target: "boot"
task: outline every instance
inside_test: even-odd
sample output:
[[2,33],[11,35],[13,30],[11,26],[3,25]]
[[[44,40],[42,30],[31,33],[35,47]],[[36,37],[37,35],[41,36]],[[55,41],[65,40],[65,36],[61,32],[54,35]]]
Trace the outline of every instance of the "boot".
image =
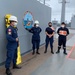
[[12,75],[11,71],[9,70],[11,69],[6,69],[6,74],[8,75]]
[[64,49],[64,52],[62,52],[66,55],[67,55],[66,50],[66,48],[62,48]]
[[40,55],[40,53],[38,52],[35,53]]
[[14,64],[13,69],[20,69],[22,68],[16,65],[15,66]]
[[51,53],[54,54],[53,49],[52,47],[51,49]]
[[33,49],[32,55],[36,54],[35,53],[35,51]]
[[65,55],[68,55],[66,54],[68,53],[64,52]]
[[56,54],[60,53],[60,48],[62,47],[58,47],[58,49],[56,53],[58,53]]
[[44,53],[47,53],[47,49],[45,49]]
[[40,54],[37,48],[36,54]]

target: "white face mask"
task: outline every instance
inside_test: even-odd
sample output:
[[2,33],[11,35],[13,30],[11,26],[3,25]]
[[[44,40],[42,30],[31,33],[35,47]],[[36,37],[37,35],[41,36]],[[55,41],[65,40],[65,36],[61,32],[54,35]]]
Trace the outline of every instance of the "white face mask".
[[37,27],[39,27],[38,23],[36,26]]
[[60,27],[64,28],[66,26],[63,25]]
[[17,23],[15,21],[14,25],[17,26]]

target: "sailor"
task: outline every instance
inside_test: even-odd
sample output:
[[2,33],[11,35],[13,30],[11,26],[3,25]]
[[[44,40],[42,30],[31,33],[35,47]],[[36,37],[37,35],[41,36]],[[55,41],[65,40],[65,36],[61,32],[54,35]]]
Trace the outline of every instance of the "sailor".
[[45,39],[46,44],[45,47],[45,52],[43,53],[47,53],[47,50],[49,42],[50,42],[51,53],[54,54],[53,50],[53,46],[54,38],[53,39],[54,33],[54,29],[51,22],[50,23],[49,21],[48,26],[45,31],[46,35],[46,41]]
[[39,26],[39,21],[37,19],[34,23],[34,27],[33,27],[28,31],[31,32],[33,34],[32,37],[32,42],[33,48],[32,46],[33,52],[32,54],[34,55],[35,53],[35,49],[37,49],[36,52],[36,54],[40,54],[39,51],[40,39],[40,33],[42,30]]
[[7,56],[5,66],[6,70],[6,74],[8,75],[12,75],[11,70],[10,72],[10,68],[11,60],[13,63],[13,69],[16,69],[14,68],[18,69],[22,68],[16,65],[17,53],[17,48],[19,45],[19,41],[17,32],[17,28],[13,26],[16,26],[18,21],[16,16],[12,16],[9,18],[10,22],[10,26],[6,29],[6,33],[7,43],[8,41],[7,46]]
[[57,30],[58,36],[59,34],[58,41],[58,49],[56,53],[59,53],[61,48],[61,45],[63,45],[63,49],[64,49],[63,53],[66,55],[67,55],[66,50],[66,42],[67,36],[69,33],[69,31],[67,27],[66,29],[66,25],[63,21],[61,24],[61,27]]

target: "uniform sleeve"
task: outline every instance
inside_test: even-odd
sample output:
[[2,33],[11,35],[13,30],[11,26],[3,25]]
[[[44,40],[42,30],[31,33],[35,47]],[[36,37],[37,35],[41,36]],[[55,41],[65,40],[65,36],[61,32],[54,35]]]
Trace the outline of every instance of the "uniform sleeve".
[[45,32],[47,32],[47,28],[46,27]]
[[55,32],[55,30],[52,31]]
[[58,29],[57,32],[58,36],[59,34],[59,30],[61,29]]
[[69,29],[67,29],[67,35],[69,35]]
[[15,40],[12,36],[12,28],[11,30],[10,28],[6,30],[6,36],[7,40],[12,42],[16,42],[16,38]]
[[42,30],[41,27],[39,32],[43,31]]
[[55,31],[54,27],[51,27],[52,31],[55,32]]

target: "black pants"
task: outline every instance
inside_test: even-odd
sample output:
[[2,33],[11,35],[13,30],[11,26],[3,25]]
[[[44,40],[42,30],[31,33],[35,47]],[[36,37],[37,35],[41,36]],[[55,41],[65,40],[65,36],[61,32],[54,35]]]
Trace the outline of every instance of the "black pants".
[[66,49],[66,38],[59,37],[58,40],[58,45],[60,48],[62,44],[64,49],[65,47]]
[[46,37],[46,41],[45,39],[46,43],[45,48],[47,50],[49,42],[50,44],[51,50],[53,48],[53,44],[54,40],[52,36],[51,38]]

